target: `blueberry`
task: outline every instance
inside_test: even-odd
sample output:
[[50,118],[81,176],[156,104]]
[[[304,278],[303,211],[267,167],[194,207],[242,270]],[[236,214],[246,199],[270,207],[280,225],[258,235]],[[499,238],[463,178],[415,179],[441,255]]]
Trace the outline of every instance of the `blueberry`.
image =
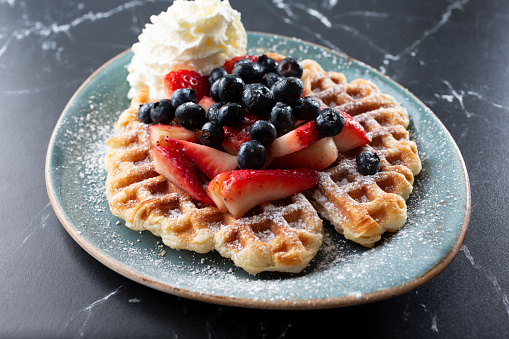
[[305,96],[298,99],[292,106],[293,112],[296,119],[303,120],[314,120],[320,111],[320,107],[318,103],[309,96]]
[[357,167],[360,172],[364,175],[373,175],[377,173],[380,169],[380,159],[377,153],[372,153],[367,151],[363,151],[357,155],[356,160]]
[[178,124],[187,129],[192,130],[201,128],[206,121],[206,115],[205,111],[202,107],[195,103],[191,102],[188,102],[181,105],[176,109],[175,113],[176,119]]
[[171,100],[167,99],[164,99],[154,103],[150,111],[150,116],[153,123],[160,124],[170,124],[175,116],[175,109],[172,104]]
[[291,108],[287,103],[278,102],[271,111],[270,121],[275,127],[278,133],[278,135],[282,135],[292,130],[295,124],[295,119]]
[[218,117],[218,113],[220,108],[226,103],[223,102],[216,102],[210,106],[206,114],[206,117],[208,121],[217,121]]
[[262,74],[266,74],[272,72],[276,72],[277,66],[278,65],[277,61],[273,59],[268,57],[268,56],[264,54],[259,57],[259,58],[256,63],[258,66]]
[[299,78],[302,77],[303,72],[303,68],[299,61],[297,59],[290,57],[286,57],[288,58],[283,59],[278,63],[277,68],[277,74],[283,77],[295,77]]
[[222,100],[220,96],[219,95],[218,89],[219,87],[219,80],[215,81],[211,87],[210,90],[210,94],[212,99],[217,102],[221,102]]
[[303,82],[299,78],[295,77],[285,77],[278,81],[272,86],[271,91],[272,89],[274,99],[279,102],[284,102],[290,104],[295,102],[302,96],[303,90]]
[[243,109],[241,105],[237,103],[227,103],[220,108],[218,112],[218,117],[217,122],[222,126],[236,127],[242,122],[243,116]]
[[343,130],[345,122],[344,121],[344,117],[337,111],[331,108],[325,108],[320,111],[318,115],[315,119],[315,125],[318,132],[324,136],[329,137],[334,136],[338,134]]
[[227,75],[218,80],[218,94],[222,101],[229,102],[240,102],[242,98],[242,94],[244,86],[243,80],[239,77],[235,75]]
[[255,169],[253,170],[261,169],[264,165],[266,161],[267,156],[265,148],[261,143],[255,140],[251,140],[242,144],[239,149],[237,155],[237,162],[240,169]]
[[250,58],[245,57],[245,58],[237,60],[234,65],[234,67],[238,65],[249,63],[253,63],[254,62],[249,59]]
[[216,67],[214,68],[213,68],[208,77],[208,81],[209,87],[213,87],[211,86],[218,80],[224,76],[227,75],[227,71],[224,68],[220,67]]
[[250,84],[245,86],[242,97],[242,102],[247,110],[251,113],[255,115],[262,115],[269,114],[271,109],[276,103],[272,96],[272,92],[265,85],[258,83]]
[[275,73],[271,72],[266,74],[262,77],[261,82],[263,84],[269,88],[273,88],[271,87],[278,81],[282,79],[282,77],[281,77]]
[[198,137],[199,142],[204,145],[211,147],[216,148],[220,147],[224,139],[224,128],[215,121],[209,121],[204,124],[201,128],[196,130],[196,133]]
[[255,83],[261,81],[262,74],[260,69],[256,63],[248,62],[237,63],[234,67],[231,73],[233,75],[239,76],[243,80],[245,84]]
[[154,103],[145,103],[147,104],[140,105],[139,108],[137,116],[139,121],[143,123],[149,124],[152,123],[152,118],[151,120],[150,112]]
[[258,141],[265,146],[270,145],[274,141],[277,136],[277,132],[275,126],[271,122],[264,120],[259,120],[254,122],[250,129],[249,134],[251,139]]
[[182,89],[178,89],[173,92],[171,98],[171,102],[174,108],[178,108],[181,104],[188,102],[192,102],[197,103],[196,91],[194,89],[184,88],[180,88]]

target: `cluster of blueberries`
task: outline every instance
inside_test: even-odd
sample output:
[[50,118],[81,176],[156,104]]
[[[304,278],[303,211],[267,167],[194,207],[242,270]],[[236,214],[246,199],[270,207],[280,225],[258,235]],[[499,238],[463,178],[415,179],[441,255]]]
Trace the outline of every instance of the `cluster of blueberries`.
[[251,140],[241,145],[238,151],[237,158],[239,168],[248,169],[259,169],[263,167],[267,156],[265,147],[271,144],[277,137],[290,131],[294,128],[296,120],[314,120],[317,131],[324,136],[333,136],[339,134],[344,126],[344,118],[339,112],[330,108],[320,109],[319,104],[308,96],[302,98],[303,84],[300,79],[304,69],[298,60],[288,57],[278,62],[265,55],[261,55],[255,63],[246,58],[236,62],[230,75],[223,67],[214,68],[208,78],[211,98],[216,102],[206,111],[196,103],[196,92],[192,89],[179,89],[174,91],[170,100],[166,99],[140,106],[138,117],[141,122],[168,124],[175,118],[178,124],[197,133],[200,143],[219,149],[224,139],[224,126],[233,127],[239,126],[243,120],[245,111],[261,118],[252,125],[249,133]]

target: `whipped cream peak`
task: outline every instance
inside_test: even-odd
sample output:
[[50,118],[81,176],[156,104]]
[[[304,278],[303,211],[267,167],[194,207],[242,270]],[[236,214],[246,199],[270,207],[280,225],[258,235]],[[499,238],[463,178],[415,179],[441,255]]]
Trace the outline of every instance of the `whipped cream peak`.
[[150,18],[151,22],[146,25],[139,37],[139,42],[135,43],[132,48],[134,55],[128,68],[129,74],[127,79],[131,87],[128,97],[133,97],[142,87],[149,86],[150,97],[155,100],[164,98],[164,75],[171,71],[182,69],[193,70],[207,76],[214,67],[221,66],[228,60],[235,56],[246,54],[247,35],[241,21],[241,14],[232,8],[227,0],[198,0],[194,1],[176,0],[168,10]]

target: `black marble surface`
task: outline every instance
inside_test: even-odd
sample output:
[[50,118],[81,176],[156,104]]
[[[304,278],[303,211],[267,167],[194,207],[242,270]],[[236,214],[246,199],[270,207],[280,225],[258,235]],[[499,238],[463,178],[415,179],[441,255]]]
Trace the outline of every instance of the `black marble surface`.
[[507,218],[509,159],[507,155],[509,120],[509,38],[509,2],[472,0],[387,1],[297,0],[231,1],[232,6],[241,12],[246,29],[298,37],[341,51],[380,70],[410,90],[434,111],[454,137],[464,157],[469,174],[472,192],[472,212],[469,230],[457,256],[441,274],[426,284],[401,296],[370,304],[344,308],[306,311],[277,311],[245,309],[207,304],[168,295],[138,284],[110,270],[84,251],[64,230],[52,209],[45,187],[44,166],[47,146],[54,126],[66,103],[82,82],[103,63],[132,45],[151,15],[166,9],[172,1],[68,0],[0,0],[0,156],[3,165],[0,176],[0,337],[137,337],[210,338],[233,337],[287,338],[328,333],[338,337],[350,331],[369,337],[442,338],[509,338],[509,235]]

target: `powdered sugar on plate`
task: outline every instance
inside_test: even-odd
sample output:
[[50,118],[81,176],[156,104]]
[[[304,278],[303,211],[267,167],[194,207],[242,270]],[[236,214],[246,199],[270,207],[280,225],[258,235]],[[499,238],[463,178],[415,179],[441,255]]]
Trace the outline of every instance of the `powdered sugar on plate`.
[[[466,210],[469,206],[468,185],[461,157],[451,137],[435,116],[419,101],[405,90],[378,72],[361,63],[322,47],[297,40],[263,34],[249,33],[249,54],[268,50],[301,58],[313,58],[319,61],[326,70],[340,70],[350,79],[362,77],[372,80],[384,92],[390,93],[407,108],[411,121],[410,134],[417,143],[424,169],[416,178],[413,192],[408,201],[408,221],[398,232],[385,235],[376,247],[368,249],[346,240],[328,224],[324,222],[324,241],[317,256],[303,272],[298,274],[264,273],[254,276],[238,268],[215,252],[199,254],[183,250],[177,251],[163,245],[160,239],[148,232],[133,231],[124,226],[124,221],[111,215],[104,191],[106,174],[103,163],[107,148],[104,141],[113,134],[113,123],[128,104],[125,65],[130,61],[130,54],[123,54],[96,74],[77,94],[70,102],[56,128],[49,149],[47,175],[49,189],[55,197],[53,204],[67,218],[62,222],[80,244],[101,260],[107,258],[133,279],[143,277],[148,283],[170,292],[178,290],[180,294],[199,299],[203,296],[219,297],[217,302],[258,307],[307,307],[341,305],[347,300],[350,305],[353,298],[362,303],[366,294],[379,293],[403,286],[417,287],[416,279],[432,269],[451,254],[453,248],[465,230],[463,226]],[[269,232],[259,232],[258,237],[263,240],[271,237]],[[296,220],[291,225],[296,228],[305,227]],[[340,186],[349,184],[341,181]]]

